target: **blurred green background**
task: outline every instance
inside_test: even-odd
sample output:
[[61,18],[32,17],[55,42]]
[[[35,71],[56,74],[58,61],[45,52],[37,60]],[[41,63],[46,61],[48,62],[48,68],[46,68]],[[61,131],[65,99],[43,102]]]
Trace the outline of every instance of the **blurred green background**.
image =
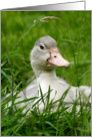
[[[58,47],[60,51],[64,58],[66,58],[71,64],[69,68],[61,68],[57,67],[56,72],[58,76],[63,78],[70,84],[75,86],[80,85],[86,85],[90,86],[91,84],[91,12],[89,11],[2,11],[1,14],[1,64],[2,68],[1,74],[2,90],[6,87],[6,89],[12,88],[11,87],[12,79],[15,86],[16,85],[21,82],[19,89],[20,87],[20,89],[26,86],[29,81],[30,83],[30,79],[34,74],[30,64],[30,52],[33,47],[36,40],[43,36],[48,35],[54,38],[57,42]],[[46,16],[54,16],[60,18],[58,19],[51,19],[45,20],[49,22],[41,22],[40,19]],[[6,94],[2,91],[2,95]],[[10,91],[6,90],[6,93]]]

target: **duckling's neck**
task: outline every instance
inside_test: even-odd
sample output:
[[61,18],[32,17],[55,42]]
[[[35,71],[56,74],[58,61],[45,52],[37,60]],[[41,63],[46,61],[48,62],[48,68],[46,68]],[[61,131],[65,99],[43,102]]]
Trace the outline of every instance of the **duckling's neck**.
[[46,71],[41,71],[37,77],[37,80],[39,84],[43,81],[46,82],[47,81],[48,83],[48,80],[51,81],[55,79],[56,79],[56,75],[55,68],[54,70]]
[[56,80],[56,75],[55,70],[52,70],[48,71],[41,71],[37,77],[38,89],[39,91],[39,84],[41,88],[43,93],[46,93],[48,90],[50,85],[50,88],[52,88],[54,83],[58,80]]

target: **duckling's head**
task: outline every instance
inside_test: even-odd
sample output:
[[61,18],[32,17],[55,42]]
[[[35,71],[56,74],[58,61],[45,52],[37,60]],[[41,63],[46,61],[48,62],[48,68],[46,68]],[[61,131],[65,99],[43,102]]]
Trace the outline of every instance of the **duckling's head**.
[[70,63],[62,57],[62,56],[59,51],[57,47],[57,43],[52,37],[48,36],[43,36],[45,37],[41,37],[35,44],[31,52],[31,64],[34,71],[36,74],[36,71],[50,71],[54,69],[56,67],[54,66],[64,67],[68,67]]

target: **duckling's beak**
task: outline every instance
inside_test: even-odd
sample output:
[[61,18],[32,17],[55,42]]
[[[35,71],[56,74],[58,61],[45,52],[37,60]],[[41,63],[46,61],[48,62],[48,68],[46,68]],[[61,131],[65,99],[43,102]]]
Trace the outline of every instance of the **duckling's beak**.
[[58,49],[49,49],[50,54],[50,58],[48,59],[48,63],[56,66],[67,67],[71,64],[67,61],[67,60],[63,58]]

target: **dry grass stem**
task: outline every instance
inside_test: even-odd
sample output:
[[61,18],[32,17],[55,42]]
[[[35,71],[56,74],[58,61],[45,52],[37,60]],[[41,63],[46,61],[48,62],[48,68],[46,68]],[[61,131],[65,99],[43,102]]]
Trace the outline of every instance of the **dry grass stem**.
[[60,19],[58,17],[52,16],[47,16],[40,19],[41,22],[49,22],[45,19]]

